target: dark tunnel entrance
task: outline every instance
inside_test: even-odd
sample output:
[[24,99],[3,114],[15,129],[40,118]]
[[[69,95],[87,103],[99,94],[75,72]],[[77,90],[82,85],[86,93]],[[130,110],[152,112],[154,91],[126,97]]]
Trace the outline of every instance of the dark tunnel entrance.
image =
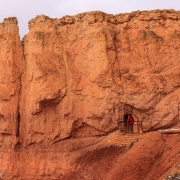
[[[119,121],[119,128],[120,132],[125,133],[132,133],[130,129],[130,125],[133,129],[133,133],[142,133],[142,121],[137,118],[138,117],[131,113],[125,113],[124,115],[124,119]],[[131,123],[130,124],[129,120],[130,117],[133,117],[133,121],[135,122]],[[131,125],[132,124],[134,125]]]

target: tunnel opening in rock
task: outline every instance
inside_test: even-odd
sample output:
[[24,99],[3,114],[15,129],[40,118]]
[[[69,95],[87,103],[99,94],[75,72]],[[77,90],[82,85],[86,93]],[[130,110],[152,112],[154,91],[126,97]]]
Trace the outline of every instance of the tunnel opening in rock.
[[[119,128],[120,132],[125,133],[125,134],[128,133],[142,133],[142,121],[137,118],[137,116],[131,113],[125,113],[124,115],[124,119],[120,121],[119,122]],[[133,122],[130,123],[130,120],[132,117],[133,121]]]

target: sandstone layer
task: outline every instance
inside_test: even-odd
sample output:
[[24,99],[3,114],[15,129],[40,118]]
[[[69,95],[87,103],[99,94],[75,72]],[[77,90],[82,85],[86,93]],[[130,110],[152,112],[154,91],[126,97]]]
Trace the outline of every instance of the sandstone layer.
[[[29,32],[21,42],[19,36],[16,18],[7,18],[0,25],[0,120],[0,140],[1,150],[0,156],[1,170],[7,179],[54,178],[68,178],[66,171],[72,168],[71,164],[81,152],[84,147],[93,147],[102,141],[110,133],[118,129],[118,122],[123,120],[126,113],[133,113],[142,123],[144,132],[168,128],[180,128],[179,108],[180,88],[180,12],[172,10],[156,10],[124,14],[112,15],[101,12],[93,12],[85,13],[74,16],[66,16],[60,19],[52,19],[43,15],[29,21]],[[108,151],[108,146],[100,146],[108,152],[106,159],[109,155],[115,158],[121,153],[121,149],[115,149]],[[74,159],[68,160],[69,152],[75,153]],[[117,177],[116,172],[112,171],[110,179]],[[137,174],[139,179],[144,177]],[[147,168],[151,168],[151,162]],[[122,164],[124,168],[128,164]],[[74,146],[79,148],[74,150]]]

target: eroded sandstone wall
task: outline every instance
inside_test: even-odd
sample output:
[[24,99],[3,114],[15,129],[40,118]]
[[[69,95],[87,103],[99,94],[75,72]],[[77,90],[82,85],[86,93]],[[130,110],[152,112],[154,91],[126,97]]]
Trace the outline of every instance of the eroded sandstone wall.
[[3,21],[0,25],[0,139],[1,137],[0,144],[1,148],[4,148],[4,146],[12,147],[12,145],[16,143],[17,139],[16,138],[19,134],[19,125],[20,119],[19,112],[20,114],[19,101],[21,89],[21,76],[23,64],[23,55],[22,46],[20,42],[19,34],[19,30],[17,24],[17,18],[8,18]]
[[3,23],[0,24],[0,173],[5,175],[5,179],[12,179],[7,177],[11,174],[13,174],[16,164],[17,159],[14,158],[13,155],[15,144],[17,144],[19,135],[20,117],[20,106],[19,102],[21,93],[21,76],[24,62],[22,45],[21,44],[19,34],[19,30],[17,24],[17,18],[6,18]]
[[18,33],[17,20],[13,18],[6,19],[1,25],[1,66],[2,70],[1,77],[1,115],[2,123],[1,130],[3,134],[10,135],[18,135],[20,141],[25,143],[44,142],[55,142],[68,137],[80,137],[100,135],[104,135],[114,130],[117,126],[117,120],[123,120],[124,113],[133,113],[141,120],[143,120],[143,127],[144,131],[167,127],[175,127],[179,126],[179,88],[180,81],[179,60],[179,39],[180,35],[179,26],[179,12],[171,10],[167,11],[136,12],[128,14],[122,14],[114,16],[99,12],[93,12],[81,14],[74,16],[67,16],[60,19],[52,19],[43,15],[37,17],[29,22],[29,26],[30,32],[24,37],[23,46],[23,53]]
[[180,82],[179,57],[180,13],[172,10],[166,11],[136,12],[128,14],[122,14],[114,16],[99,12],[93,12],[81,14],[74,16],[67,16],[60,19],[52,19],[43,15],[37,17],[29,22],[29,27],[30,31],[24,38],[25,71],[23,71],[22,80],[21,106],[20,110],[21,118],[21,126],[20,131],[21,137],[26,143],[43,142],[55,142],[68,137],[80,137],[100,135],[104,135],[114,130],[117,126],[117,120],[123,120],[124,113],[133,113],[141,120],[143,120],[143,127],[144,131],[168,127],[175,127],[179,126],[179,88]]
[[[91,137],[106,135],[118,128],[118,120],[123,120],[125,113],[134,113],[143,123],[143,130],[147,131],[172,127],[176,128],[180,126],[179,118],[180,78],[180,13],[172,10],[164,11],[135,12],[128,14],[111,15],[100,12],[93,12],[85,13],[74,16],[66,16],[60,19],[52,19],[43,15],[29,21],[29,32],[21,43],[19,38],[17,22],[16,18],[7,18],[0,26],[0,123],[1,152],[10,151],[6,153],[0,153],[1,164],[5,164],[0,170],[8,174],[9,180],[12,176],[17,177],[24,173],[29,174],[33,177],[37,174],[48,175],[68,167],[57,162],[58,158],[64,158],[63,162],[68,161],[53,145],[57,145],[58,149],[65,145],[67,138]],[[44,161],[40,161],[44,155],[41,151],[45,148],[51,154],[51,158],[47,156]],[[27,164],[32,160],[31,156],[36,157],[30,166],[22,166],[21,161]],[[35,163],[38,170],[31,171]],[[35,162],[36,160],[41,164],[40,168]],[[13,165],[8,165],[11,160]],[[38,152],[34,150],[35,145]]]

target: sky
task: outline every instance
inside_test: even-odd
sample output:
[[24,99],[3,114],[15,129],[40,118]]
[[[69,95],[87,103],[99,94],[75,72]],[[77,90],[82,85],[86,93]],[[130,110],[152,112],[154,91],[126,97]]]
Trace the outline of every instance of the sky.
[[18,21],[19,28],[21,38],[28,33],[28,21],[34,18],[38,15],[42,15],[43,14],[48,16],[52,18],[60,18],[66,15],[75,15],[83,12],[99,10],[107,13],[112,14],[126,13],[139,10],[170,9],[180,10],[180,0],[0,0],[0,22],[3,22],[4,18],[11,17],[17,17]]

